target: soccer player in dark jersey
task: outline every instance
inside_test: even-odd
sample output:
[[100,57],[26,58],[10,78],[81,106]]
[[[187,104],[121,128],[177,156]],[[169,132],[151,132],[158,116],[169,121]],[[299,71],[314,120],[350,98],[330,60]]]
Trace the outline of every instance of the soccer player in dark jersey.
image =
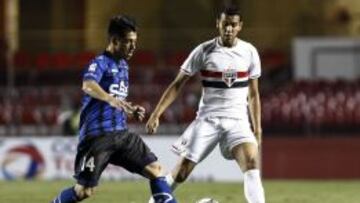
[[78,202],[92,195],[102,172],[109,163],[115,165],[120,166],[131,172],[139,174],[149,179],[153,198],[158,202],[176,203],[169,187],[162,176],[161,165],[157,162],[157,158],[137,134],[128,132],[127,122],[126,121],[128,116],[133,117],[141,122],[145,115],[145,109],[138,105],[133,105],[125,100],[128,94],[129,80],[128,71],[129,67],[127,62],[133,54],[136,47],[137,38],[136,25],[135,21],[131,18],[127,16],[116,16],[110,20],[110,23],[108,28],[109,42],[105,51],[90,62],[84,73],[83,78],[82,90],[84,91],[80,120],[80,135],[77,153],[75,163],[75,178],[77,182],[74,186],[64,190],[51,202],[56,203],[73,203]]

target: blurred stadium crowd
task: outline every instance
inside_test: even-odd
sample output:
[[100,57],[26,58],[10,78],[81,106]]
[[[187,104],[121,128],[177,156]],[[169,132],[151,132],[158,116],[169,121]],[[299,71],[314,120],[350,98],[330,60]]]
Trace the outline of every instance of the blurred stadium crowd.
[[[14,56],[14,63],[17,70],[16,75],[17,86],[9,92],[3,87],[1,91],[0,106],[0,125],[3,126],[2,133],[9,135],[31,134],[42,135],[75,133],[68,124],[70,118],[77,115],[82,93],[79,87],[82,69],[96,53],[86,52],[73,54],[61,53],[44,53],[33,55],[29,53],[19,52]],[[270,52],[263,55],[263,66],[273,68],[265,68],[261,85],[262,97],[262,111],[263,123],[265,132],[302,134],[306,133],[352,132],[359,130],[360,122],[360,80],[351,81],[347,80],[291,80],[288,69],[286,56],[280,53]],[[149,112],[153,109],[165,88],[175,76],[182,62],[188,54],[186,51],[166,55],[161,63],[159,59],[153,52],[139,50],[131,62],[130,78],[131,76],[130,99],[146,107]],[[164,124],[188,124],[195,116],[199,97],[201,93],[201,87],[195,77],[185,88],[181,98],[165,114],[162,120]],[[272,82],[272,77],[276,77],[276,82]],[[283,77],[282,82],[277,77]],[[181,130],[169,131],[175,133]]]

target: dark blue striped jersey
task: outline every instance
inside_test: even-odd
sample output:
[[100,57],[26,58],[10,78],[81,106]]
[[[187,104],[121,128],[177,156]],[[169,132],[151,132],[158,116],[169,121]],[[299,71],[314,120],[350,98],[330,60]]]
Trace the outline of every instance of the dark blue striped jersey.
[[[85,93],[82,99],[82,104],[80,118],[80,141],[86,136],[94,136],[101,135],[107,132],[117,131],[127,129],[127,124],[126,120],[127,118],[126,113],[122,110],[117,109],[111,106],[106,102],[94,98]],[[105,51],[105,52],[94,59],[91,62],[85,70],[83,76],[83,81],[88,80],[96,81],[102,88],[105,91],[111,95],[119,99],[125,100],[128,94],[129,79],[128,72],[128,65],[126,61],[122,59],[120,60],[115,59],[110,53]]]

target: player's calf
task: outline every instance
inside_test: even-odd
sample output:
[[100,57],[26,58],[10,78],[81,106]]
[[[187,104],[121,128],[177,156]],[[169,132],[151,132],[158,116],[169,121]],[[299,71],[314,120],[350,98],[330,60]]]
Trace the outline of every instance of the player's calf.
[[152,194],[152,198],[153,198],[155,202],[159,202],[176,203],[176,201],[173,195],[172,196],[172,191],[168,184],[167,183],[165,177],[162,177],[162,169],[161,165],[157,162],[153,162],[145,167],[144,174],[144,175],[150,179],[150,185]]
[[181,183],[185,182],[188,177],[190,174],[187,170],[181,169],[176,175],[174,180],[175,180],[176,183]]
[[67,188],[60,192],[60,194],[50,203],[74,203],[79,202],[93,195],[94,193],[94,188],[86,188],[78,184],[73,187]]
[[167,183],[165,179],[165,177],[160,177],[150,180],[150,184],[152,195],[152,197],[156,203],[159,202],[173,203],[177,203],[177,202],[174,197],[171,189]]
[[196,165],[196,163],[192,161],[185,158],[183,158],[178,164],[175,168],[174,171],[174,179],[176,183],[183,183],[188,177]]
[[260,172],[258,168],[258,161],[257,157],[258,153],[256,145],[249,143],[245,143],[240,145],[235,146],[232,151],[234,157],[236,161],[244,173],[244,191],[245,197],[248,203],[265,203],[265,197],[261,179]]
[[79,201],[80,201],[78,197],[74,188],[75,187],[69,187],[71,188],[67,188],[61,191],[58,196],[57,196],[50,202],[53,203],[75,203]]
[[[174,169],[173,174],[170,174],[172,173],[166,175],[163,180],[167,183],[168,186],[170,186],[171,190],[174,191],[178,185],[179,184],[185,181],[192,171],[196,165],[196,163],[185,158],[182,158]],[[155,203],[156,201],[156,199],[152,197],[152,198],[149,199],[148,203]]]

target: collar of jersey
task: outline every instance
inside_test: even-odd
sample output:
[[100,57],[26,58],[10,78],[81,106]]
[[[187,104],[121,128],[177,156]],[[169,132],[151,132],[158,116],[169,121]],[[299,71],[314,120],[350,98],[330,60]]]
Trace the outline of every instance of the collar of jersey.
[[227,47],[222,44],[221,37],[218,37],[217,39],[216,37],[217,45],[223,48],[229,49],[233,49],[234,48],[238,45],[239,41],[239,38],[236,37],[235,40],[236,40],[235,44],[231,47]]
[[103,55],[111,59],[116,63],[119,64],[121,61],[121,59],[118,59],[115,57],[114,56],[112,53],[106,50],[103,52]]

